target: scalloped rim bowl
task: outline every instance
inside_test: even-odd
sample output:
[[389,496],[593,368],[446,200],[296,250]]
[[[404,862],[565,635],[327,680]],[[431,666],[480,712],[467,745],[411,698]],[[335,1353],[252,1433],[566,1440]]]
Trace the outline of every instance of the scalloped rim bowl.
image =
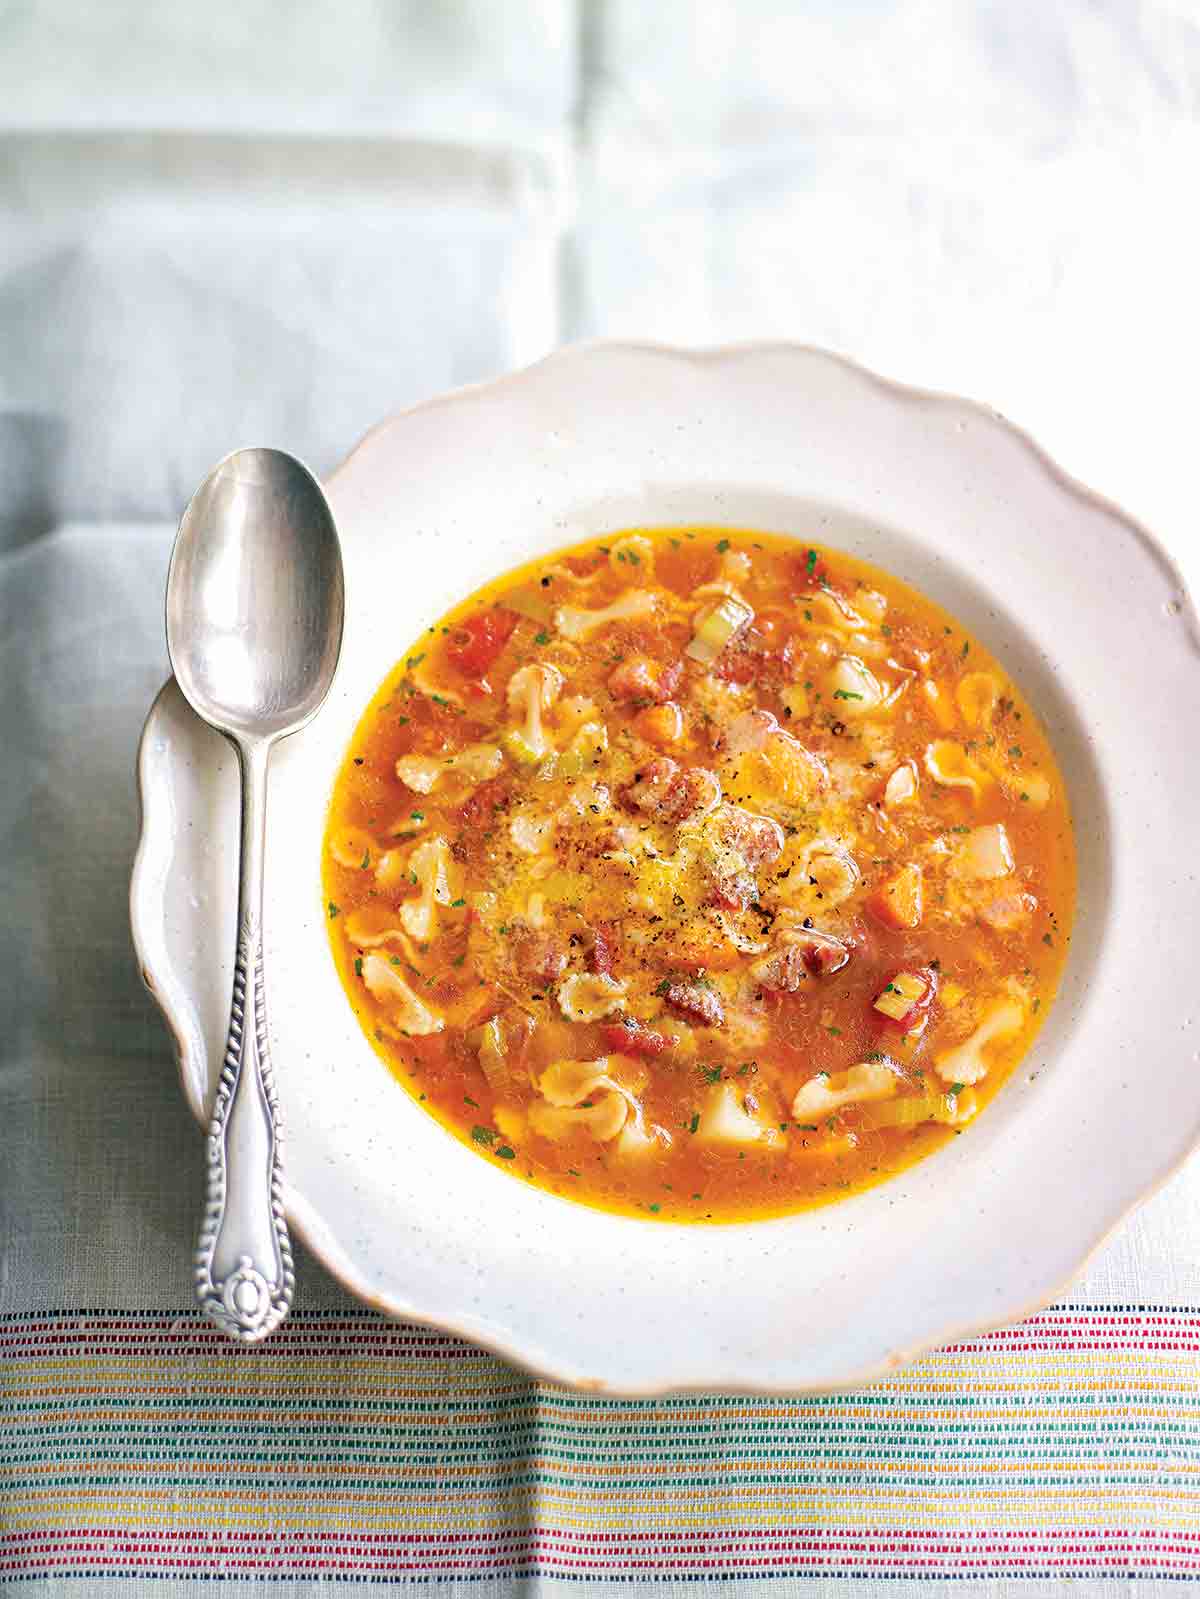
[[[278,747],[272,766],[267,871],[268,1010],[287,1129],[287,1211],[299,1234],[352,1292],[389,1314],[454,1331],[553,1381],[630,1395],[699,1388],[800,1394],[865,1382],[931,1346],[1018,1318],[1053,1298],[1129,1208],[1157,1188],[1200,1139],[1200,1079],[1194,965],[1200,939],[1198,767],[1194,730],[1200,723],[1200,627],[1178,571],[1151,537],[1115,508],[1068,479],[1024,435],[981,406],[890,384],[839,358],[797,346],[747,347],[701,354],[600,343],[567,350],[526,371],[425,404],[374,429],[327,484],[346,560],[347,624],[342,662],[327,706],[308,730]],[[931,593],[995,650],[1043,716],[1070,789],[1079,849],[1081,894],[1064,987],[1030,1056],[968,1134],[883,1186],[826,1208],[751,1225],[679,1226],[605,1214],[534,1190],[469,1152],[414,1103],[370,1049],[340,987],[327,944],[318,870],[323,823],[334,774],[364,705],[400,652],[453,602],[495,574],[562,544],[623,526],[687,522],[767,528],[862,554]],[[238,803],[233,756],[168,683],[149,714],[138,762],[144,824],[132,881],[132,924],[143,972],[176,1038],[184,1094],[202,1120],[223,1050],[233,949]]]

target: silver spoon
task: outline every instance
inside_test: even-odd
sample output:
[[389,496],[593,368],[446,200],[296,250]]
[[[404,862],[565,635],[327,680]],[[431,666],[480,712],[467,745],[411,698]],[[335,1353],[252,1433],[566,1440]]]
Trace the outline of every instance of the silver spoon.
[[224,458],[197,490],[180,521],[167,580],[167,646],[177,683],[196,713],[227,737],[237,750],[241,776],[241,844],[237,948],[228,1044],[208,1136],[206,1205],[195,1257],[196,1294],[206,1315],[238,1341],[253,1342],[263,1338],[287,1316],[294,1292],[294,1269],[282,1201],[281,1130],[265,1022],[262,924],[267,767],[272,744],[300,729],[315,715],[329,691],[340,651],[345,609],[340,545],[331,513],[318,482],[296,458],[272,449],[243,449]]

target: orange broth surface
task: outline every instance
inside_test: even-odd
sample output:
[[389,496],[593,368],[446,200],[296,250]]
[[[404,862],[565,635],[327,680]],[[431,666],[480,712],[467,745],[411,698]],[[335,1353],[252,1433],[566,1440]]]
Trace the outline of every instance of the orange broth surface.
[[329,935],[346,994],[368,1037],[408,1093],[485,1161],[558,1195],[645,1218],[725,1222],[785,1214],[873,1185],[962,1132],[1026,1052],[1054,996],[1068,948],[1075,891],[1074,847],[1064,785],[1039,722],[1001,665],[945,611],[894,576],[835,550],[753,531],[692,527],[619,532],[545,557],[486,586],[416,639],[365,711],[334,787],[322,862]]

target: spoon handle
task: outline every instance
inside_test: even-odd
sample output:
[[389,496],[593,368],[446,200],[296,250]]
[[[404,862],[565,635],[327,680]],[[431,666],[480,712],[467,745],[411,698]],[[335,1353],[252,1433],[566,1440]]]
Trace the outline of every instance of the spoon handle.
[[237,745],[241,774],[242,812],[238,936],[228,1043],[207,1140],[206,1204],[195,1257],[196,1293],[204,1313],[235,1340],[248,1343],[265,1338],[288,1314],[294,1293],[294,1268],[282,1200],[282,1128],[270,1058],[265,1015],[262,922],[267,764],[270,746],[264,741]]

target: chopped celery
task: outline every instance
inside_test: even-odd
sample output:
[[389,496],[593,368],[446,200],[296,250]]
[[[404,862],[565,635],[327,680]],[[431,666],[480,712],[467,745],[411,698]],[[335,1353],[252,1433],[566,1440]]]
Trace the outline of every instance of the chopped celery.
[[685,653],[705,665],[715,661],[730,640],[753,619],[755,613],[750,605],[731,595],[725,595],[715,606],[704,614]]
[[874,1009],[896,1021],[904,1021],[916,1005],[922,1001],[928,988],[928,980],[914,973],[902,971],[887,985],[874,1002]]

